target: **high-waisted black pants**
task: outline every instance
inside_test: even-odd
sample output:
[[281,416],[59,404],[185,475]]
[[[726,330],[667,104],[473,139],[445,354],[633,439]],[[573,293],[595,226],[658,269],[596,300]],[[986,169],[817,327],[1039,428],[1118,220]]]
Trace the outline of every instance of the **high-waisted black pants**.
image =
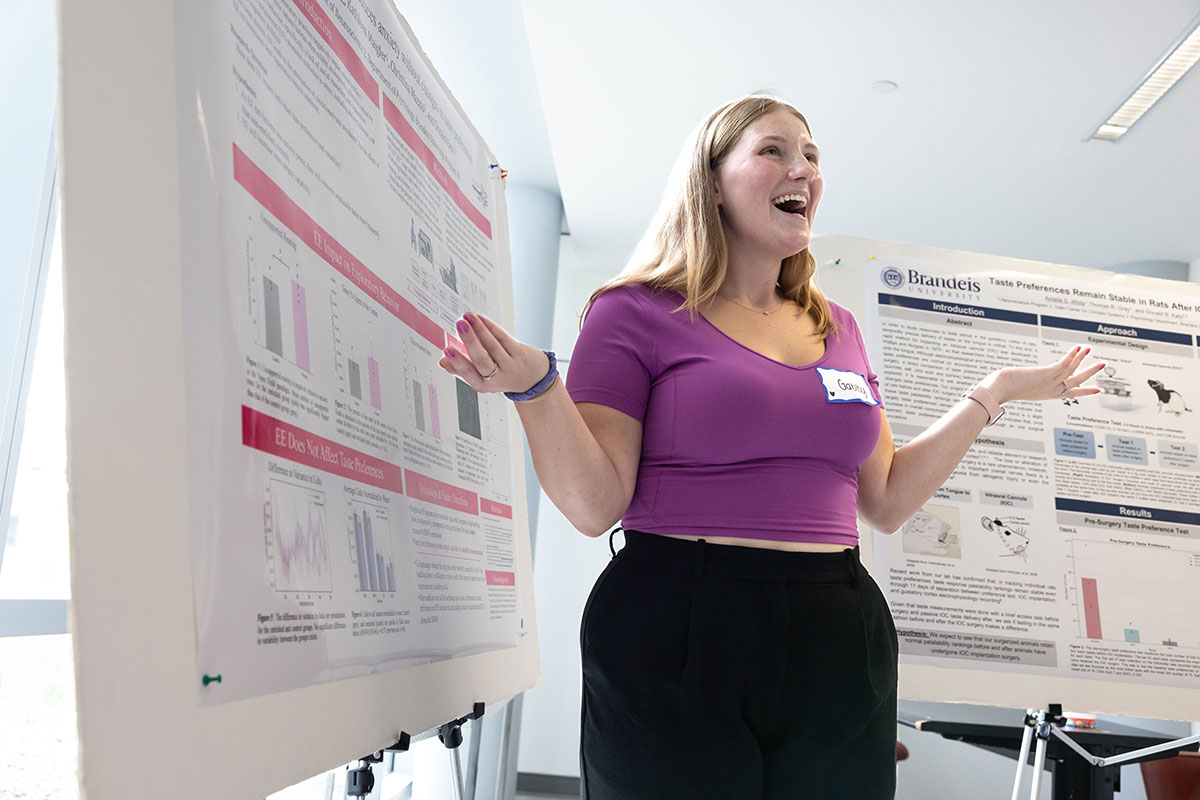
[[857,548],[836,553],[797,553],[694,542],[626,530],[626,543],[599,577],[585,608],[581,633],[583,688],[581,774],[582,794],[587,800],[750,799],[877,800],[894,797],[898,643],[892,619],[880,590],[859,561]]

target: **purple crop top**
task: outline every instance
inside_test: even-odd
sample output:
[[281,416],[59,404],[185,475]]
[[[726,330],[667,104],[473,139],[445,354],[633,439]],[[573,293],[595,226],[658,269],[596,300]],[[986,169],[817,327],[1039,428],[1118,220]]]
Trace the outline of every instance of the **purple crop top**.
[[680,295],[633,284],[606,292],[591,307],[572,354],[567,385],[573,401],[598,403],[618,410],[643,423],[642,452],[633,499],[622,519],[623,527],[651,533],[720,536],[857,545],[856,509],[858,469],[875,447],[881,426],[878,380],[869,367],[858,325],[848,310],[830,302],[837,332],[827,337],[825,354],[810,366],[794,367],[773,360],[739,344],[698,314],[693,324],[686,310],[672,313],[682,302]]

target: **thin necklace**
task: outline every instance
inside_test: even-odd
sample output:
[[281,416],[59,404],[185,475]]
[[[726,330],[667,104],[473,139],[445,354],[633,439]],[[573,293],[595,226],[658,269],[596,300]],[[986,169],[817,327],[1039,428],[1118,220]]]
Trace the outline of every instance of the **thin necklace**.
[[747,306],[718,293],[718,296],[748,311],[765,316],[769,316],[777,311],[785,305],[786,305],[786,300],[781,300],[780,304],[770,311],[765,311]]

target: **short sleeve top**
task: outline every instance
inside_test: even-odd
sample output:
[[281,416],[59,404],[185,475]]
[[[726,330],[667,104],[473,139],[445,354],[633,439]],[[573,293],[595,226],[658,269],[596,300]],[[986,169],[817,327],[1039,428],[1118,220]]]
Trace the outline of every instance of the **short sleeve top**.
[[877,378],[870,368],[858,325],[848,310],[830,302],[836,332],[827,336],[825,353],[811,365],[791,366],[769,358],[735,341],[698,314],[693,321],[676,293],[633,284],[607,291],[592,304],[571,357],[567,385],[573,401],[598,403],[620,411],[643,423],[642,450],[634,496],[622,520],[623,527],[653,533],[722,536],[855,545],[858,540],[856,517],[858,469],[875,447],[881,425],[881,397]]

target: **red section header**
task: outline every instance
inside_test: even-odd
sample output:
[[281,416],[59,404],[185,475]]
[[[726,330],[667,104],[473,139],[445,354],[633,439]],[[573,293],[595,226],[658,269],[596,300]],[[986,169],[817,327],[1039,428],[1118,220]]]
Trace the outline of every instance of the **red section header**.
[[411,470],[404,469],[407,496],[450,509],[477,516],[479,512],[478,496],[474,492],[422,475]]
[[508,519],[512,519],[513,510],[511,506],[503,504],[480,497],[480,504],[481,512],[487,514]]
[[415,153],[430,173],[444,189],[453,201],[462,211],[488,238],[492,238],[490,221],[469,200],[438,159],[388,96],[384,92],[382,96],[384,116],[404,141]]
[[247,407],[242,406],[243,444],[275,456],[390,491],[403,492],[403,485],[400,467],[347,447]]
[[515,586],[515,573],[489,570],[485,570],[485,576],[486,584],[490,586]]
[[378,83],[370,73],[367,67],[352,46],[320,6],[316,0],[294,0],[295,4],[317,32],[326,42],[364,92],[375,106],[379,107],[379,90]]
[[440,350],[445,346],[445,332],[438,323],[434,322],[366,267],[321,227],[234,143],[233,148],[234,177],[257,201],[322,258],[391,313]]

